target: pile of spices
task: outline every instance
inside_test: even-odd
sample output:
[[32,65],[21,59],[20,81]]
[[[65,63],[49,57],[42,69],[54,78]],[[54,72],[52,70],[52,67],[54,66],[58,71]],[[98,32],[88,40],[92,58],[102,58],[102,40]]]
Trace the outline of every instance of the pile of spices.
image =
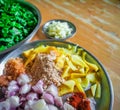
[[69,104],[73,106],[75,108],[77,109],[75,110],[91,110],[90,103],[90,101],[89,100],[85,98],[85,94],[81,92],[77,93],[74,93],[71,97],[70,96],[68,101],[69,103]]

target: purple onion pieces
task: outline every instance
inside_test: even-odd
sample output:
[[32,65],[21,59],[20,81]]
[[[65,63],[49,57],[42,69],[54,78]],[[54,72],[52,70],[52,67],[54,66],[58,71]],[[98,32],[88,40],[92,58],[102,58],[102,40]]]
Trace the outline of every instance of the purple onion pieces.
[[13,80],[11,81],[10,81],[8,86],[12,86],[17,85],[17,81]]
[[64,110],[77,110],[69,104],[65,102],[64,105]]
[[49,110],[59,110],[56,106],[49,104],[48,105]]
[[42,94],[44,90],[43,89],[43,83],[40,79],[38,82],[38,83],[33,86],[32,87],[33,91],[37,93]]
[[18,96],[13,96],[9,97],[6,101],[8,101],[10,103],[10,107],[13,108],[15,108],[19,106],[20,105],[19,101],[20,103],[20,100]]
[[61,108],[62,106],[63,108],[63,104],[62,97],[57,96],[54,98],[55,104],[56,106]]
[[48,93],[43,93],[42,98],[49,104],[54,104],[54,99],[52,95]]
[[26,74],[20,74],[20,75],[17,79],[17,81],[19,85],[23,85],[30,82],[31,81],[30,77]]
[[20,102],[25,102],[26,100],[26,96],[24,95],[22,95],[18,98],[20,98]]
[[25,84],[22,86],[21,87],[19,91],[20,94],[24,94],[28,93],[31,89],[31,85],[29,84]]
[[58,90],[56,86],[52,84],[53,85],[51,85],[46,89],[46,93],[47,92],[53,95],[54,96],[58,96]]
[[37,101],[30,100],[26,102],[24,108],[24,110],[32,110],[32,105]]
[[33,109],[31,110],[49,110],[47,105],[44,99],[41,99],[37,101],[33,104],[32,104],[31,108]]
[[0,110],[10,110],[10,103],[7,101],[2,101],[4,102],[0,102]]
[[17,85],[12,85],[8,86],[8,91],[14,91],[15,92],[19,91],[19,86]]
[[28,94],[26,97],[27,100],[38,100],[38,94],[33,92],[29,93]]
[[17,95],[16,94],[16,92],[14,91],[6,91],[6,97],[9,97]]
[[95,110],[95,108],[96,102],[94,98],[89,98],[88,101],[89,99],[90,103],[91,110]]
[[42,85],[43,87],[43,83],[44,84],[42,80],[40,80],[36,83]]

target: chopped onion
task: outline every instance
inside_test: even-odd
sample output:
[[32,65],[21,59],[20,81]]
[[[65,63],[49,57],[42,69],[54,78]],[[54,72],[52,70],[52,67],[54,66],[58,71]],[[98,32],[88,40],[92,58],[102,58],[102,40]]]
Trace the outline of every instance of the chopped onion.
[[9,83],[8,87],[9,86],[17,85],[17,81],[13,80]]
[[47,92],[53,95],[54,96],[58,96],[58,90],[56,86],[52,84],[53,85],[51,85],[46,89],[46,93]]
[[8,91],[14,91],[15,92],[19,91],[19,86],[17,85],[12,85],[8,86]]
[[44,84],[42,80],[40,80],[36,83],[42,85],[43,87],[43,83]]
[[25,105],[24,110],[32,110],[32,105],[37,101],[30,100],[28,101],[27,101]]
[[95,108],[96,102],[94,98],[89,98],[91,99],[87,99],[91,102],[90,103],[91,110],[95,110]]
[[32,110],[49,110],[47,105],[46,104],[45,100],[43,99],[41,99],[37,101],[31,106]]
[[13,96],[9,97],[6,101],[8,101],[10,103],[10,107],[13,108],[15,108],[19,106],[21,104],[19,102],[20,100],[18,96]]
[[54,99],[52,95],[47,93],[43,93],[42,98],[49,104],[54,104]]
[[38,98],[38,94],[33,92],[29,93],[28,94],[26,97],[27,100],[37,100]]
[[27,74],[20,74],[20,75],[17,79],[19,85],[23,85],[30,82],[31,80],[28,76]]
[[9,97],[17,95],[16,94],[16,92],[14,91],[7,91],[6,93],[6,97]]
[[7,101],[2,101],[4,102],[0,102],[0,110],[10,110],[10,103]]
[[58,110],[58,108],[56,106],[49,104],[48,105],[49,110]]
[[64,105],[64,110],[74,110],[76,109],[69,104],[65,102]]
[[16,95],[16,94],[19,90],[19,86],[15,84],[16,85],[9,85],[6,92],[6,96],[9,97]]
[[23,95],[21,96],[20,97],[20,102],[25,102],[26,101],[26,97]]
[[37,93],[42,94],[44,90],[43,89],[43,82],[41,80],[39,81],[38,82],[36,85],[32,86],[33,91]]
[[28,93],[31,89],[31,85],[29,84],[25,84],[20,88],[19,92],[20,94],[24,94]]
[[62,97],[57,96],[57,97],[54,98],[55,104],[56,106],[61,108],[62,106],[63,108],[63,104]]

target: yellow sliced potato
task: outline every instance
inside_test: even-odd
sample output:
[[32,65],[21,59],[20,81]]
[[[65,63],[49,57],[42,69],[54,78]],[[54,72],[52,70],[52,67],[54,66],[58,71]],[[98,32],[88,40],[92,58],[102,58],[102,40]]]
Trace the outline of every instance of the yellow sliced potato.
[[66,66],[63,71],[62,75],[62,79],[63,78],[69,77],[69,73],[70,67],[68,66]]
[[42,46],[38,46],[38,47],[34,49],[34,52],[39,53],[44,53],[48,52],[48,46],[44,47],[46,46],[40,45]]
[[81,57],[77,55],[72,55],[71,57],[71,61],[76,65],[78,65],[82,67],[82,69],[85,65],[85,64]]
[[81,83],[81,79],[77,78],[78,79],[74,79],[76,87],[78,88],[79,92],[83,92],[84,94],[84,91],[80,83]]
[[91,92],[93,97],[94,97],[96,92],[97,84],[95,84],[91,86]]
[[26,66],[35,58],[36,54],[34,53],[35,54],[31,54],[28,58],[24,64],[24,66]]
[[76,66],[72,63],[68,57],[66,57],[66,61],[70,68],[74,71],[78,70],[77,69]]
[[31,49],[24,51],[23,54],[24,57],[28,58],[31,53],[34,49],[32,47]]
[[96,76],[96,74],[94,73],[89,73],[89,75],[88,73],[86,77],[90,82],[95,83],[97,81]]
[[60,96],[61,96],[65,94],[73,92],[71,89],[64,85],[62,85],[62,86],[58,88],[59,93],[58,91],[59,95]]
[[79,71],[81,73],[86,73],[84,68],[80,68]]
[[85,77],[87,75],[83,73],[72,73],[71,74],[70,73],[71,79],[76,78]]
[[60,57],[57,57],[56,62],[56,66],[60,69],[62,69],[63,68],[65,64],[64,65],[65,61],[65,55],[61,55]]
[[83,59],[85,63],[89,66],[90,70],[98,71],[98,69],[97,65],[94,64],[89,62],[85,59],[86,53],[85,51],[83,54]]
[[97,82],[96,94],[96,98],[100,98],[101,96],[101,86],[99,82]]
[[75,82],[72,80],[67,80],[69,81],[66,81],[63,83],[64,84],[59,87],[59,95],[61,96],[65,94],[70,93],[74,91]]
[[73,80],[67,80],[69,81],[65,81],[63,84],[68,87],[72,89],[70,90],[73,90],[75,85],[75,81]]
[[83,88],[87,88],[88,87],[90,83],[88,79],[86,78],[82,78],[81,85]]

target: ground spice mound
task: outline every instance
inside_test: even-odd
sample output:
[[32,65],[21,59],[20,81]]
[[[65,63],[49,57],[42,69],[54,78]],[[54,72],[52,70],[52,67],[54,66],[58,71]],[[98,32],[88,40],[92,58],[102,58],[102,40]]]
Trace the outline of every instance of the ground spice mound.
[[0,86],[7,86],[10,80],[12,79],[11,76],[1,75],[0,78]]
[[37,81],[41,79],[47,86],[52,84],[56,84],[54,85],[59,86],[63,81],[63,79],[61,77],[61,73],[60,71],[56,69],[54,61],[56,59],[56,55],[52,53],[53,54],[46,54],[40,53],[42,54],[38,54],[35,59],[32,66],[30,68],[29,73],[31,74],[33,81],[37,82]]
[[85,94],[81,92],[77,92],[79,93],[72,93],[74,94],[70,97],[69,97],[68,101],[72,106],[76,108],[76,110],[91,110],[90,103],[90,101],[89,100],[85,98]]
[[10,76],[13,78],[11,79],[16,79],[19,75],[20,74],[25,72],[24,63],[23,64],[23,59],[19,58],[11,58],[10,61],[9,59],[5,65],[4,73],[6,76]]

